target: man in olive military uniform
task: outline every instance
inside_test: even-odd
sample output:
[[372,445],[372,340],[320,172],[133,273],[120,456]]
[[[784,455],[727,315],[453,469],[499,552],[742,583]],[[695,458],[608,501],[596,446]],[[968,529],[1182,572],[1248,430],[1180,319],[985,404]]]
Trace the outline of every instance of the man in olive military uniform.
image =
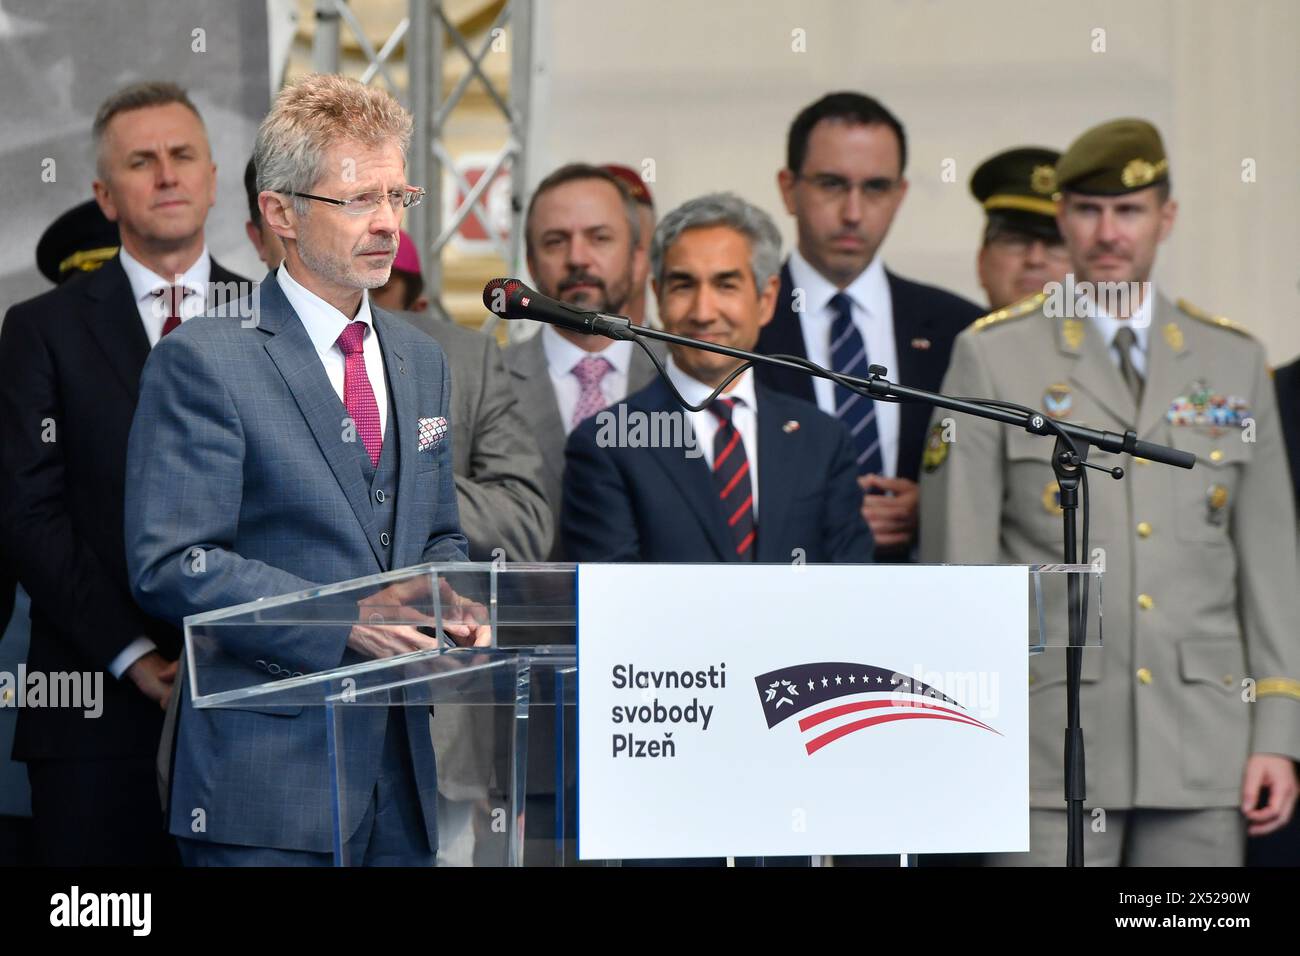
[[[1091,129],[1074,142],[1057,164],[1058,219],[1082,296],[1038,296],[986,316],[958,337],[944,392],[1020,403],[1064,421],[1120,432],[1132,427],[1140,438],[1195,453],[1197,466],[1190,471],[1093,450],[1090,461],[1127,472],[1121,482],[1092,471],[1090,547],[1104,551],[1104,648],[1084,651],[1082,713],[1087,769],[1085,854],[1092,865],[1241,865],[1246,836],[1278,830],[1291,816],[1298,790],[1293,759],[1300,756],[1300,639],[1296,632],[1298,575],[1292,500],[1277,407],[1262,348],[1237,324],[1167,298],[1148,284],[1157,249],[1176,219],[1164,150],[1155,127],[1140,120],[1119,120]],[[1049,459],[1053,441],[976,418],[960,417],[944,444],[940,410],[926,457],[921,490],[922,557],[927,561],[1024,564],[1061,560],[1062,526]],[[1031,852],[996,856],[995,864],[1062,864],[1065,856],[1066,820],[1062,775],[1066,693],[1064,652],[1050,651],[1029,659]]]
[[1062,282],[1071,264],[1057,225],[1053,197],[1056,190],[1054,167],[1060,153],[1043,147],[1020,147],[998,153],[983,162],[972,175],[969,189],[987,215],[982,244],[977,259],[977,274],[992,309],[997,310],[1042,290],[1050,282]]

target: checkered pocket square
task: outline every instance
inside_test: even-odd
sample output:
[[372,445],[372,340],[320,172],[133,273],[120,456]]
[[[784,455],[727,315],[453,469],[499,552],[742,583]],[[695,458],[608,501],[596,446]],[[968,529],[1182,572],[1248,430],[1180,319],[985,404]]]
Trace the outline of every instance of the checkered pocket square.
[[447,420],[443,417],[419,418],[417,431],[418,439],[418,452],[424,452],[432,449],[442,441],[448,430]]

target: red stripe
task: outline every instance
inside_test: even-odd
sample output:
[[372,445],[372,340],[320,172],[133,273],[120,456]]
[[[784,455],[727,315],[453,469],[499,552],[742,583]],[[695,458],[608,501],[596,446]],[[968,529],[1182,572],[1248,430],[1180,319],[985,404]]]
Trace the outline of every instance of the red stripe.
[[736,549],[738,554],[744,554],[752,543],[756,533],[752,530],[740,543]]
[[749,467],[747,459],[741,467],[719,494],[724,500],[734,488],[741,478],[747,474]]
[[806,751],[810,755],[830,743],[856,731],[878,724],[906,719],[930,719],[957,722],[979,727],[978,722],[960,717],[929,713],[894,713],[864,719],[838,727],[806,743]]
[[752,509],[752,493],[729,520],[729,526],[734,527],[742,515],[746,512]]
[[714,464],[715,472],[734,448],[740,439],[740,434],[737,430],[731,440],[719,455]]
[[932,710],[955,715],[971,721],[986,729],[996,733],[996,731],[966,713],[942,705],[914,700],[873,700],[847,703],[822,710],[800,720],[799,725],[801,730],[807,730],[826,721],[855,712],[890,707],[908,707]]

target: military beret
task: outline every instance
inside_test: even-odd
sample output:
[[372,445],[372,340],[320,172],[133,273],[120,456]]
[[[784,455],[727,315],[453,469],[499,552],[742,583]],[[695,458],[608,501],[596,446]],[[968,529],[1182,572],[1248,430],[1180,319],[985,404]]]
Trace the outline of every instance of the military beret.
[[614,164],[607,164],[600,167],[620,182],[635,201],[652,209],[654,205],[652,196],[643,178],[634,170],[625,166]]
[[82,273],[96,270],[106,261],[118,253],[120,242],[117,225],[105,218],[97,202],[90,200],[76,206],[59,216],[44,232],[37,243],[36,260],[39,271],[52,282],[59,284]]
[[985,160],[974,172],[970,181],[970,190],[987,214],[990,224],[1059,240],[1055,217],[1056,208],[1052,198],[1056,190],[1055,165],[1060,154],[1051,149],[1040,147],[1020,147],[1001,152]]
[[1153,125],[1141,119],[1118,119],[1093,127],[1075,140],[1061,157],[1056,166],[1057,188],[1063,191],[1095,195],[1121,195],[1168,181],[1168,162],[1160,134]]

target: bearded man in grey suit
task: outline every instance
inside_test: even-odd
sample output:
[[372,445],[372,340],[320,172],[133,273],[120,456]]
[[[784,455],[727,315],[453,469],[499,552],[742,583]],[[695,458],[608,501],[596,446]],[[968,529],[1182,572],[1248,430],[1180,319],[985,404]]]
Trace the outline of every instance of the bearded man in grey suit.
[[[644,274],[646,250],[641,240],[641,222],[637,202],[618,179],[601,167],[577,163],[561,167],[541,181],[531,198],[524,226],[528,267],[539,293],[584,309],[621,315],[631,295],[635,276]],[[558,529],[567,436],[579,422],[649,384],[657,371],[635,342],[612,340],[545,325],[536,336],[505,350],[505,359],[524,413],[541,450],[544,466],[544,490]],[[549,554],[550,561],[563,559],[557,535]]]

